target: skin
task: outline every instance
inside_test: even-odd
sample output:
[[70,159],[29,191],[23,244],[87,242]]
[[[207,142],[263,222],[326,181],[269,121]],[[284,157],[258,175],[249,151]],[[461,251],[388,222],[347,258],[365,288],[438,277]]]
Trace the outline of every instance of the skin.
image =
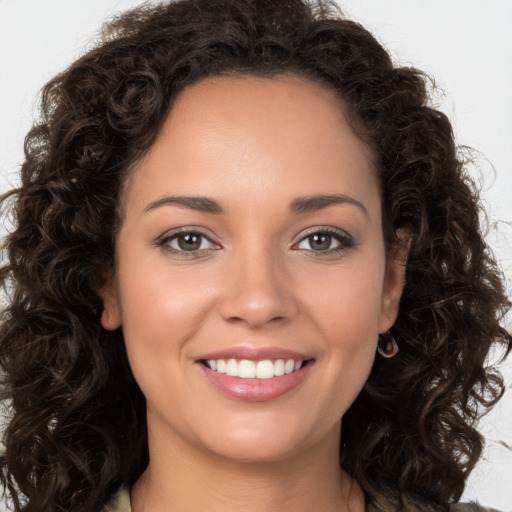
[[[396,319],[404,277],[405,247],[394,248],[387,259],[382,232],[381,203],[371,154],[345,121],[342,101],[329,89],[291,74],[270,79],[253,76],[209,78],[180,92],[151,151],[140,161],[127,181],[121,198],[125,218],[118,234],[116,273],[105,281],[101,291],[104,303],[102,326],[111,330],[122,325],[132,371],[146,397],[151,464],[131,491],[133,511],[256,511],[364,510],[362,491],[339,469],[340,420],[367,380],[375,356],[378,334],[388,331]],[[240,345],[255,347],[277,346],[308,354],[314,361],[307,376],[296,388],[277,399],[253,403],[225,396],[206,380],[196,361],[201,354]],[[157,201],[170,196],[202,196],[216,201],[224,213],[201,212],[183,205]],[[352,200],[294,213],[289,206],[298,198],[339,194]],[[206,235],[199,250],[186,253],[171,235],[184,226]],[[310,232],[325,232],[326,228],[337,230],[325,252],[311,245]]]

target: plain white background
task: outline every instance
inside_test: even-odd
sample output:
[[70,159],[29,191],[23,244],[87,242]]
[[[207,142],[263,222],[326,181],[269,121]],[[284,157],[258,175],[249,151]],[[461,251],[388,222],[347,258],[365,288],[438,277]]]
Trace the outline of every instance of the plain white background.
[[[512,0],[347,0],[338,0],[347,16],[368,27],[388,49],[397,63],[416,66],[434,76],[440,90],[436,96],[439,107],[452,119],[458,143],[473,147],[481,153],[480,168],[471,171],[482,186],[484,203],[492,228],[488,238],[506,274],[510,296],[512,279],[512,30]],[[15,183],[22,158],[23,139],[37,112],[39,90],[44,83],[83,53],[104,21],[116,13],[140,4],[141,0],[0,0],[0,190],[5,190]],[[512,511],[512,452],[504,446],[512,444],[512,361],[502,365],[508,388],[504,401],[483,421],[482,427],[487,439],[485,456],[469,479],[464,497],[504,511]],[[510,315],[507,322],[512,326]]]

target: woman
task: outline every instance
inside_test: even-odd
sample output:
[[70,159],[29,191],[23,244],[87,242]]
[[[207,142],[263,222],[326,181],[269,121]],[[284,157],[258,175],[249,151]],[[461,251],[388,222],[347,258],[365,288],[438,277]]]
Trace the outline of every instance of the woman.
[[416,69],[394,68],[387,53],[366,30],[322,4],[309,5],[299,1],[187,0],[127,13],[105,29],[105,41],[45,86],[42,122],[28,135],[21,187],[3,198],[13,202],[16,227],[6,240],[8,259],[1,274],[8,291],[0,338],[6,397],[13,405],[2,458],[3,481],[19,511],[164,510],[373,510],[446,510],[457,501],[483,446],[474,423],[503,393],[500,376],[483,365],[492,346],[511,347],[512,339],[498,323],[507,305],[498,272],[478,229],[478,200],[457,156],[449,120],[429,106],[425,77]]

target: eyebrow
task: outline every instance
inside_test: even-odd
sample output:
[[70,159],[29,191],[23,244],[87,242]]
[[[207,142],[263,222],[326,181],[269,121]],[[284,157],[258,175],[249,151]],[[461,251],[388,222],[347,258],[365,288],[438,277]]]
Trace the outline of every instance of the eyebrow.
[[[333,194],[331,195],[316,195],[301,197],[294,199],[290,205],[290,212],[298,214],[307,213],[320,210],[329,206],[337,204],[351,204],[357,207],[368,217],[368,212],[365,206],[359,201],[349,196],[341,194]],[[148,204],[143,211],[147,212],[166,205],[175,205],[182,206],[197,211],[214,214],[221,214],[225,212],[220,204],[213,199],[207,197],[185,196],[166,196]]]
[[176,205],[185,207],[197,211],[215,214],[220,214],[225,212],[218,202],[212,199],[205,197],[181,196],[166,196],[148,204],[144,210],[146,212],[150,211],[165,205]]
[[350,204],[357,207],[368,217],[368,212],[365,206],[359,201],[351,197],[341,194],[333,194],[331,195],[316,195],[298,198],[293,201],[290,206],[290,211],[293,213],[306,213],[315,211],[337,204]]

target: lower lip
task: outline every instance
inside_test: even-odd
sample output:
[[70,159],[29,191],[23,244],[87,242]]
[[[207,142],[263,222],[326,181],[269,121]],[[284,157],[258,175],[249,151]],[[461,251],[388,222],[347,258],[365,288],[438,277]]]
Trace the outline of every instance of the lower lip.
[[280,397],[291,391],[299,386],[308,374],[312,365],[313,361],[309,361],[298,370],[291,373],[269,379],[243,378],[235,377],[219,373],[208,368],[201,363],[197,363],[203,372],[208,381],[223,394],[229,397],[241,400],[250,401],[269,401]]

